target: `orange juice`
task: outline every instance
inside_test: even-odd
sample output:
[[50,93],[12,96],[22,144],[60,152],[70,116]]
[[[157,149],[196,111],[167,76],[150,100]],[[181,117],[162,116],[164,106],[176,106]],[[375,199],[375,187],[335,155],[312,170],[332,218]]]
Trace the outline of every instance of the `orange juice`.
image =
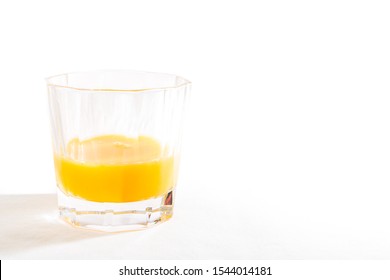
[[77,137],[67,144],[66,151],[67,156],[55,156],[55,162],[57,178],[63,191],[70,195],[91,201],[100,202],[132,202],[144,200],[163,195],[173,188],[175,182],[174,157],[163,157],[163,151],[161,145],[152,138],[144,136],[133,138],[117,135],[104,135],[81,141]]

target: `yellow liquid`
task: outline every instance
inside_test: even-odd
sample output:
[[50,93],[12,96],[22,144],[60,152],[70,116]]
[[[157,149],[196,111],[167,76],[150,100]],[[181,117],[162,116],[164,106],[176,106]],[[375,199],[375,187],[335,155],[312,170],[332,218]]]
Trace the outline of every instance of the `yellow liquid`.
[[90,201],[103,202],[132,202],[144,200],[163,195],[173,188],[176,178],[174,167],[174,157],[168,157],[162,158],[162,150],[160,144],[155,140],[149,137],[143,136],[136,138],[130,138],[118,135],[105,135],[81,141],[77,138],[70,141],[67,146],[67,157],[55,156],[55,163],[57,179],[65,193]]

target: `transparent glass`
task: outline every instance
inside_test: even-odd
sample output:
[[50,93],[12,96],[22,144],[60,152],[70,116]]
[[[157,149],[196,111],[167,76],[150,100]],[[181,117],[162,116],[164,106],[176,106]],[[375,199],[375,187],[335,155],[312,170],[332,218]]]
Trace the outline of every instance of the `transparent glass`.
[[174,75],[166,74],[130,71],[94,71],[88,72],[69,73],[51,77],[47,79],[52,135],[60,217],[74,226],[106,231],[139,230],[166,221],[172,217],[178,172],[183,121],[186,100],[190,90],[190,82],[183,78]]

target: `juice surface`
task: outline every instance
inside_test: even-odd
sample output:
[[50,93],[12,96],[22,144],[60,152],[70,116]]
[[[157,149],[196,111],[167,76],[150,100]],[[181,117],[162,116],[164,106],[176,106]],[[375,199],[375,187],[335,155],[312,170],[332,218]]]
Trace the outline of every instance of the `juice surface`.
[[67,146],[66,151],[67,156],[55,156],[55,162],[57,177],[60,186],[65,193],[74,196],[91,201],[102,202],[131,202],[144,200],[163,195],[173,188],[175,182],[174,157],[162,157],[162,149],[159,143],[152,138],[144,136],[133,138],[117,135],[104,135],[81,141],[77,138],[70,141]]

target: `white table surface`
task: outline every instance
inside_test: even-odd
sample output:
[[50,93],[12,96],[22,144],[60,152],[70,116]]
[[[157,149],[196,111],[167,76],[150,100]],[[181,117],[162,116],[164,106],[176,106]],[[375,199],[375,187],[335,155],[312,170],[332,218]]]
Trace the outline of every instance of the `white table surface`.
[[[307,188],[297,186],[293,188],[277,185],[262,188],[262,192],[250,192],[250,188],[260,188],[255,183],[251,184],[243,177],[241,183],[234,180],[234,176],[227,175],[232,181],[220,180],[219,184],[226,184],[226,189],[214,188],[211,180],[204,182],[199,178],[193,183],[179,189],[174,217],[168,222],[144,231],[111,234],[101,233],[73,228],[57,218],[55,194],[0,195],[0,259],[7,259],[386,259],[390,258],[390,230],[388,224],[388,214],[390,210],[387,197],[381,197],[362,189],[357,190],[353,193],[333,188],[316,188],[311,191]],[[249,180],[258,174],[248,175]]]

